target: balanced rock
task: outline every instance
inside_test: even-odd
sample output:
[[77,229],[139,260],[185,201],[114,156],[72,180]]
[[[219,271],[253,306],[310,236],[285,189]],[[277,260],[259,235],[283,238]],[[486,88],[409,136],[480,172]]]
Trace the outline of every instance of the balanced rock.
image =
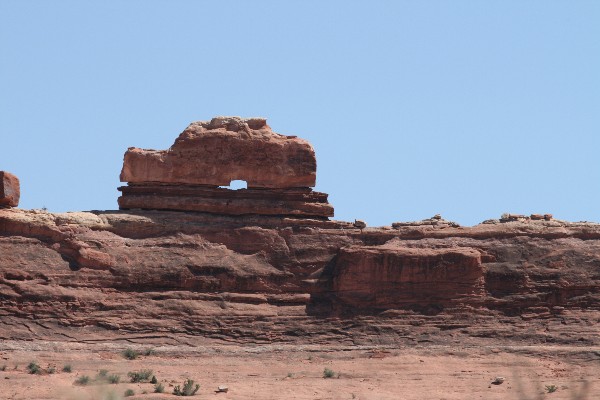
[[[293,136],[280,135],[272,131],[263,118],[217,117],[209,121],[194,122],[183,131],[168,150],[146,150],[131,147],[125,154],[120,180],[129,184],[118,189],[123,193],[118,201],[121,209],[147,209],[206,212],[220,214],[243,215],[252,214],[320,218],[333,217],[333,208],[327,201],[328,194],[312,191],[316,178],[316,160],[313,148],[307,141]],[[248,189],[231,190],[223,187],[236,180],[246,181]]]
[[20,183],[18,178],[14,175],[8,172],[4,171],[0,171],[0,207],[17,207],[19,203],[20,195]]

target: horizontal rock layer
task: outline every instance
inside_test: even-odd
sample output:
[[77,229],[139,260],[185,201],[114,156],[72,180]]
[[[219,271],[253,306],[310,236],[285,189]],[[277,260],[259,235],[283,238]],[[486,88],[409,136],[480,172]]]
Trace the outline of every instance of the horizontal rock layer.
[[241,215],[249,214],[266,215],[281,215],[325,218],[333,216],[333,208],[327,201],[328,194],[313,191],[308,188],[284,189],[247,189],[231,190],[223,188],[187,185],[132,184],[118,188],[123,194],[118,200],[120,209],[135,209],[178,210],[208,212],[220,214]]
[[0,171],[0,207],[17,207],[19,203],[20,197],[20,183],[18,178],[14,175],[8,172],[4,171]]
[[157,182],[161,183],[223,186],[227,186],[234,180],[245,180],[249,188],[279,188],[314,187],[316,176],[316,160],[314,150],[308,141],[292,136],[285,136],[273,132],[264,119],[258,118],[243,119],[238,117],[218,117],[208,121],[193,122],[184,130],[169,149],[160,151],[131,148],[125,153],[123,166],[120,178],[122,182],[137,183]]

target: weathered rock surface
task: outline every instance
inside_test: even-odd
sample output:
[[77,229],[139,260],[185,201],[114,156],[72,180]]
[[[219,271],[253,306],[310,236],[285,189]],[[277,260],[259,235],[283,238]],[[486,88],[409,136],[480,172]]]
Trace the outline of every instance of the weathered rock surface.
[[4,171],[0,171],[0,207],[17,207],[19,203],[20,197],[20,183],[18,178],[14,175],[8,172]]
[[[272,131],[264,119],[257,118],[247,119],[236,117],[217,117],[209,121],[192,123],[177,139],[171,149],[160,151],[130,148],[125,154],[121,180],[129,184],[118,189],[123,193],[118,201],[120,209],[145,209],[199,211],[220,214],[242,215],[247,214],[327,218],[333,216],[333,208],[327,201],[327,194],[314,192],[309,188],[315,186],[316,164],[314,150],[308,142],[293,136],[280,135]],[[234,179],[247,181],[248,189],[230,190],[218,186],[228,186]]]
[[[131,149],[126,153],[121,179],[130,183],[120,189],[119,207],[128,211],[57,213],[0,208],[0,339],[88,340],[153,338],[165,343],[209,339],[257,343],[279,342],[322,343],[327,341],[345,345],[441,341],[452,342],[458,332],[464,341],[487,338],[586,345],[600,344],[597,327],[600,320],[600,224],[560,222],[548,214],[510,215],[468,229],[438,216],[418,222],[394,223],[392,227],[368,228],[364,221],[344,222],[328,220],[334,214],[325,194],[312,191],[316,170],[314,151],[306,141],[273,133],[264,119],[221,118],[191,124],[167,151]],[[2,172],[0,206],[18,205],[18,179]],[[248,181],[248,189],[232,190],[217,187],[239,179]]]
[[120,209],[137,209],[200,211],[221,214],[242,215],[246,214],[302,216],[326,218],[334,215],[333,207],[327,202],[327,194],[313,191],[308,188],[274,189],[245,189],[233,190],[203,186],[183,185],[175,185],[131,184],[118,189],[124,194],[118,200]]
[[[468,304],[473,305],[481,304],[485,293],[483,271],[480,252],[473,248],[464,247],[452,248],[414,248],[406,247],[398,240],[392,240],[381,246],[353,246],[340,249],[332,263],[330,271],[325,271],[323,276],[330,280],[331,288],[324,294],[331,296],[330,301],[343,311],[351,312],[364,311],[369,312],[403,308],[426,310],[431,307],[435,310],[452,305]],[[315,301],[325,301],[316,297]]]
[[201,121],[190,124],[180,135],[170,149],[161,151],[130,148],[125,154],[121,178],[122,182],[136,183],[155,182],[174,184],[228,186],[232,180],[245,180],[250,188],[279,188],[314,187],[316,176],[316,160],[313,148],[307,141],[293,136],[286,136],[274,133],[263,118],[216,117],[209,121]]
[[597,328],[600,318],[600,224],[568,223],[554,220],[484,224],[468,228],[445,225],[413,225],[358,229],[352,223],[314,219],[248,215],[234,216],[189,212],[141,211],[115,211],[54,214],[41,211],[1,209],[0,222],[0,339],[95,340],[99,338],[160,338],[163,343],[198,340],[205,338],[252,343],[276,342],[361,344],[433,341],[518,340],[522,343],[556,342],[583,346],[600,345]]

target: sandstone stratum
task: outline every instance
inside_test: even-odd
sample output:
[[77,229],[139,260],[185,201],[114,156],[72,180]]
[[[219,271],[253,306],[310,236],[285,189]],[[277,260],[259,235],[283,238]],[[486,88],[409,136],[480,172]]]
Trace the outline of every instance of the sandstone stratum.
[[[2,173],[0,221],[0,339],[84,343],[110,340],[163,345],[221,343],[338,347],[393,348],[405,346],[461,344],[467,346],[554,344],[584,353],[600,345],[600,223],[560,221],[547,214],[528,216],[507,215],[466,228],[437,216],[427,220],[376,227],[330,219],[334,213],[325,193],[314,192],[317,159],[310,143],[297,137],[276,134],[262,118],[217,117],[210,121],[191,123],[167,150],[127,149],[121,174],[119,210],[58,213],[14,208],[18,202],[18,181],[14,175]],[[224,187],[234,180],[246,180],[248,189],[232,190]]]

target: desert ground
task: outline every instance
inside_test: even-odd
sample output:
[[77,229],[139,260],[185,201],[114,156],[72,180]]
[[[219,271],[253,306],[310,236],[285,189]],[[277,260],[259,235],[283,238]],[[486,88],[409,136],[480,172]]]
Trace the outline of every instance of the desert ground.
[[[3,341],[0,350],[0,399],[66,399],[71,400],[122,399],[129,388],[135,393],[130,399],[158,399],[175,398],[173,388],[189,378],[200,384],[200,389],[192,398],[247,399],[519,399],[599,399],[600,392],[600,349],[566,346],[545,346],[465,347],[432,345],[427,343],[399,348],[385,347],[329,347],[326,352],[322,346],[259,345],[241,346],[215,343],[205,346],[154,346],[134,344],[130,346],[105,342],[91,344],[56,342]],[[155,385],[148,382],[131,383],[127,373],[149,369],[165,389],[163,394],[154,393]],[[111,384],[98,377],[103,369],[106,375],[120,375],[120,384]],[[33,361],[42,368],[41,374],[30,374],[27,367]],[[128,348],[140,354],[136,359],[126,359],[122,353]],[[81,385],[74,383],[83,376],[90,376],[89,384]],[[325,368],[333,370],[333,378],[324,378]],[[497,385],[491,383],[498,377],[504,377],[504,382]],[[228,393],[217,392],[218,386],[227,386]],[[71,365],[71,372],[61,371],[65,365]]]

